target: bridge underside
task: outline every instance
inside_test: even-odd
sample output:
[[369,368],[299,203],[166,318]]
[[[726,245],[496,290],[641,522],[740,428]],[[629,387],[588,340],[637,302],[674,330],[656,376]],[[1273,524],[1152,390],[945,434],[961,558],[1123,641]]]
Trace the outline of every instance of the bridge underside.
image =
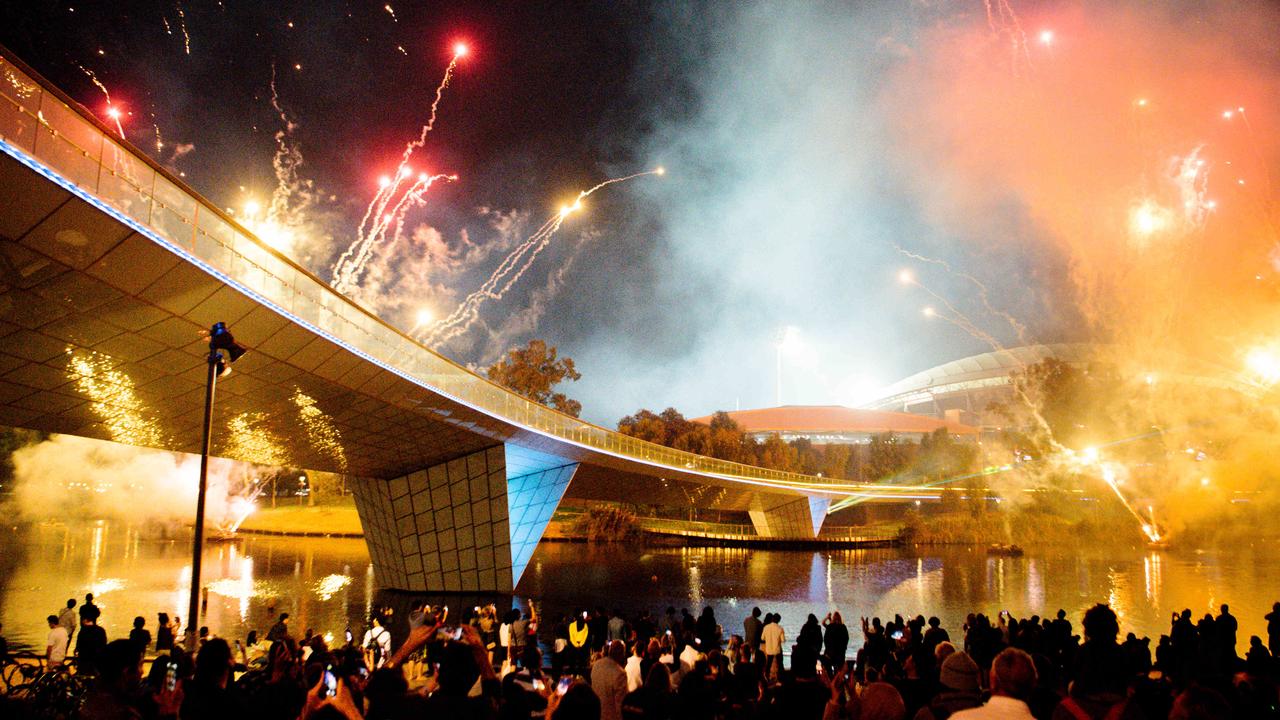
[[[827,500],[625,458],[547,436],[477,410],[392,371],[294,320],[308,311],[301,299],[293,309],[267,305],[185,256],[37,172],[7,152],[0,152],[0,410],[5,424],[173,451],[199,452],[206,376],[204,329],[223,320],[250,351],[219,384],[214,417],[213,454],[239,460],[344,473],[351,476],[378,580],[386,587],[430,591],[511,591],[519,579],[554,509],[572,481],[575,492],[616,500],[650,496],[673,504],[747,511],[761,536],[813,537],[825,512]],[[63,141],[38,135],[34,147]],[[58,158],[34,153],[41,161],[57,167]],[[213,239],[195,232],[194,246]],[[227,263],[244,261],[227,250]]]

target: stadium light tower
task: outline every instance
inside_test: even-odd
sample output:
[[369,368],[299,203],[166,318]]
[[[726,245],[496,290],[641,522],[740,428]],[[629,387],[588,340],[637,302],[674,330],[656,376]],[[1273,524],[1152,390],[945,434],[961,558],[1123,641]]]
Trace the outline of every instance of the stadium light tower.
[[782,403],[782,361],[784,352],[793,352],[799,349],[801,343],[799,335],[799,328],[792,326],[785,326],[779,331],[777,340],[775,344],[776,354],[776,406],[781,407]]

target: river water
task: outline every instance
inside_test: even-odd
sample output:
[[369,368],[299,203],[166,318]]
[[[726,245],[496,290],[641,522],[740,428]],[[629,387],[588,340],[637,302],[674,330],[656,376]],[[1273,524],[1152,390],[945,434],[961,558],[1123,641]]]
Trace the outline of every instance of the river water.
[[[788,637],[795,637],[807,614],[839,609],[853,630],[860,615],[936,614],[956,636],[966,613],[1008,611],[1020,617],[1066,609],[1076,626],[1084,609],[1096,602],[1109,602],[1119,616],[1122,629],[1155,639],[1168,629],[1169,613],[1189,607],[1198,617],[1228,601],[1239,621],[1242,652],[1251,634],[1266,635],[1263,616],[1280,597],[1280,556],[1261,546],[1224,550],[1111,548],[1083,548],[1029,553],[1020,558],[990,557],[981,549],[959,548],[797,551],[707,548],[650,548],[631,546],[542,543],[517,589],[517,605],[533,601],[543,614],[567,613],[586,605],[660,612],[667,606],[688,607],[696,615],[709,604],[727,631],[741,633],[741,621],[754,605],[781,614]],[[47,615],[88,592],[95,593],[109,639],[125,636],[135,615],[143,615],[153,630],[157,611],[186,616],[191,555],[188,540],[151,540],[129,525],[100,523],[77,526],[37,525],[0,532],[0,616],[10,647],[43,649]],[[238,542],[207,545],[204,557],[204,583],[209,587],[205,623],[222,637],[243,637],[250,628],[265,632],[278,612],[290,612],[295,636],[308,626],[340,637],[349,624],[358,634],[374,605],[406,605],[404,596],[378,591],[362,540],[247,537]],[[488,598],[440,598],[459,606]]]

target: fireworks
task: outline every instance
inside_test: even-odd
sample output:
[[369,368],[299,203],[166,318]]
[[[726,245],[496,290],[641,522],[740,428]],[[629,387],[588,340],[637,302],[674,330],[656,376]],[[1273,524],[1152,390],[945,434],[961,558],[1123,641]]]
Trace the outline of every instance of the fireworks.
[[424,146],[428,135],[434,126],[444,91],[448,86],[460,59],[468,53],[467,45],[458,42],[454,48],[454,54],[436,90],[427,123],[423,127],[418,138],[407,143],[394,177],[382,177],[379,182],[379,190],[371,201],[358,228],[357,238],[332,267],[332,285],[340,292],[349,294],[355,290],[375,247],[385,241],[389,230],[398,235],[402,228],[405,214],[411,209],[424,203],[424,197],[434,182],[441,180],[456,181],[457,175],[420,173],[416,181],[404,185],[413,173],[409,162],[415,150]]
[[1259,347],[1251,350],[1245,355],[1245,363],[1248,370],[1260,384],[1269,386],[1280,382],[1280,355],[1267,348]]
[[606,180],[587,190],[579,193],[574,202],[564,205],[535,232],[509,253],[478,290],[468,295],[450,315],[426,329],[420,336],[425,344],[436,346],[466,332],[478,320],[480,307],[489,300],[499,300],[516,284],[572,213],[581,209],[583,200],[595,192],[608,186],[648,175],[661,175],[665,173],[663,167],[622,177]]
[[118,134],[122,140],[126,138],[121,123],[122,112],[119,108],[112,106],[108,106],[106,110],[107,117],[113,121],[117,129]]
[[1136,238],[1144,240],[1155,234],[1168,228],[1172,223],[1172,213],[1152,200],[1148,199],[1141,202],[1130,211],[1129,228],[1130,234]]
[[[895,249],[901,254],[909,258],[941,267],[947,273],[961,278],[972,284],[978,291],[980,300],[985,310],[990,314],[1000,318],[1007,322],[1017,335],[1020,342],[1025,345],[1028,341],[1025,325],[1018,320],[1010,313],[997,309],[990,300],[990,291],[987,285],[971,274],[958,271],[945,261],[915,253],[895,244]],[[898,275],[899,282],[905,285],[919,284],[916,280],[914,272],[907,268],[900,271]],[[934,317],[931,310],[926,316]],[[929,292],[927,288],[922,288]]]

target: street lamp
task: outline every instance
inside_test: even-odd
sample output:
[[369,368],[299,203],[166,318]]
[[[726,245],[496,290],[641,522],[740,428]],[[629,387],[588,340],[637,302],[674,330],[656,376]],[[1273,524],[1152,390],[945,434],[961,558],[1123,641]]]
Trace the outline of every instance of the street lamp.
[[230,373],[230,366],[247,351],[236,342],[223,321],[214,323],[209,332],[209,354],[207,358],[208,368],[197,506],[194,527],[192,569],[188,616],[187,647],[190,652],[196,651],[197,633],[193,631],[199,627],[199,600],[204,521],[207,486],[208,465],[211,439],[213,404],[217,379]]

